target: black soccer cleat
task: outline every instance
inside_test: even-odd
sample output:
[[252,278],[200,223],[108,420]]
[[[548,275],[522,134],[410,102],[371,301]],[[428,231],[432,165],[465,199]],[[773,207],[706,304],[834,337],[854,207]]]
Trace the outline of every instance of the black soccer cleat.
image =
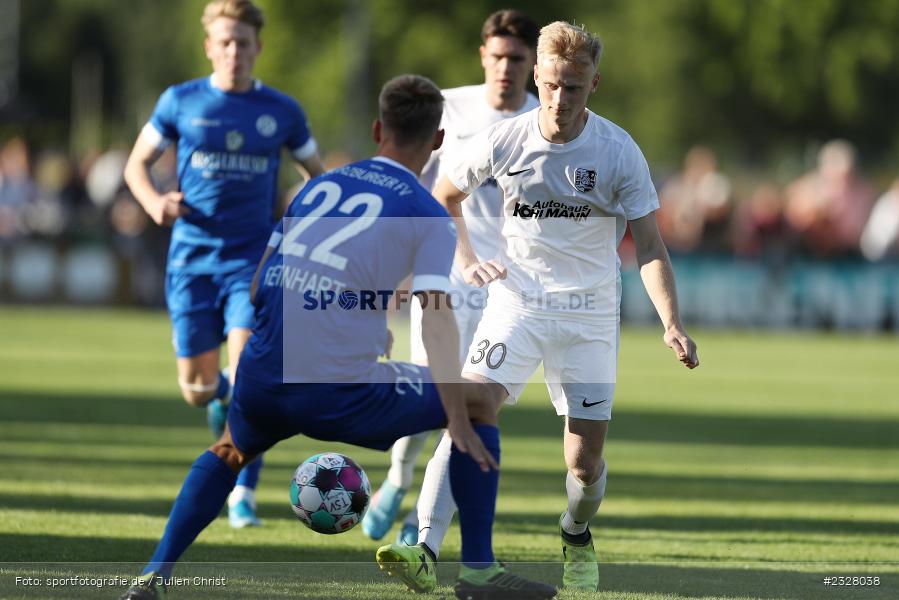
[[460,578],[454,586],[455,597],[460,600],[548,600],[555,597],[558,591],[556,587],[514,575],[503,570],[493,576],[484,584],[475,584]]

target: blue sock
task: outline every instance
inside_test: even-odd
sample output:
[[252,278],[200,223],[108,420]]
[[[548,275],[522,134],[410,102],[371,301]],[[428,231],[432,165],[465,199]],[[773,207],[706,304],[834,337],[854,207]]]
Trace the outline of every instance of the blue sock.
[[153,571],[166,578],[170,577],[174,563],[207,525],[215,519],[226,502],[227,496],[235,485],[236,475],[219,457],[208,450],[197,458],[187,476],[170,514],[164,534],[143,574]]
[[[471,568],[487,568],[495,562],[492,548],[492,532],[499,477],[499,473],[496,469],[484,474],[480,467],[469,455],[461,453],[454,445],[451,452],[450,465],[450,481],[454,499],[458,508],[462,542],[462,563]],[[474,425],[475,431],[498,464],[500,459],[499,429],[495,426],[489,425]]]
[[214,398],[221,400],[225,403],[230,400],[229,394],[230,390],[230,383],[228,378],[221,373],[219,373],[219,381],[217,389]]
[[240,472],[237,479],[237,485],[241,485],[253,489],[257,487],[260,474],[263,464],[263,455],[261,455],[244,467]]

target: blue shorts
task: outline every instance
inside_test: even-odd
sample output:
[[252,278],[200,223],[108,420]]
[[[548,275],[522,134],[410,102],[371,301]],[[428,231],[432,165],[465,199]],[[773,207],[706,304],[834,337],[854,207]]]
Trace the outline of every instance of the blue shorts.
[[252,329],[255,316],[249,293],[255,268],[252,264],[242,269],[223,274],[207,275],[176,273],[166,273],[166,300],[173,328],[173,344],[177,357],[191,357],[217,348],[227,337],[228,332],[234,328]]
[[402,371],[403,379],[391,382],[348,384],[263,384],[255,380],[239,364],[231,404],[228,413],[228,426],[236,447],[246,454],[259,455],[281,440],[300,434],[319,440],[340,442],[385,451],[399,438],[416,433],[443,428],[446,423],[446,415],[428,369],[405,363],[394,362]]

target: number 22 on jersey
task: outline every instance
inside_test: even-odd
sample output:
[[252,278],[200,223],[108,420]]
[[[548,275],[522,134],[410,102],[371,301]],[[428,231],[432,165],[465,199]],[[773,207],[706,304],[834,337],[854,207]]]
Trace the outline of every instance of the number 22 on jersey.
[[360,206],[365,206],[364,212],[314,246],[309,255],[309,260],[325,265],[340,271],[346,270],[347,258],[333,251],[337,246],[361,232],[373,226],[383,207],[383,199],[376,194],[364,192],[342,199],[343,190],[337,183],[330,181],[323,181],[316,184],[300,201],[301,205],[311,205],[321,196],[321,202],[291,226],[286,233],[279,248],[280,253],[304,258],[309,250],[308,245],[298,240],[313,224],[336,207],[339,212],[345,215],[349,215]]

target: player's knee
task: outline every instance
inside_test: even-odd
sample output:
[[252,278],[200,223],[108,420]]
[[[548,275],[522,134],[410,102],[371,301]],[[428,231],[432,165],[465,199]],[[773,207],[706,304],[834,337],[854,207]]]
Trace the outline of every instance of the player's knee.
[[470,420],[474,423],[479,424],[495,425],[497,422],[497,411],[495,407],[490,388],[486,385],[481,383],[466,383],[466,401]]
[[233,443],[234,442],[223,438],[210,447],[210,451],[217,455],[233,472],[237,473],[247,464],[252,461],[252,457],[249,456],[240,451]]
[[207,405],[212,398],[213,393],[203,392],[199,392],[188,390],[182,388],[182,397],[188,405],[195,407],[203,407]]
[[595,460],[591,457],[579,457],[575,463],[569,466],[569,472],[583,485],[590,485],[598,480],[601,474],[602,458],[598,456]]
[[179,384],[183,398],[188,405],[196,407],[202,407],[209,403],[214,398],[218,385],[218,381],[208,384],[200,382],[196,383],[190,383],[183,380],[179,380]]

